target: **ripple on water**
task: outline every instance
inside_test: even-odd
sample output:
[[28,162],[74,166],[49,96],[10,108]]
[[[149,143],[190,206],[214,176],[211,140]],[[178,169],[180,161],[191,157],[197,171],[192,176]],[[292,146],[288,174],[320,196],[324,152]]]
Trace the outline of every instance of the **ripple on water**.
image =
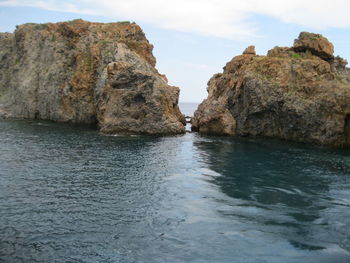
[[350,208],[350,152],[346,150],[332,150],[276,141],[244,140],[220,137],[201,137],[194,134],[169,137],[131,136],[103,136],[89,127],[73,127],[49,122],[1,121],[0,129],[0,261],[7,262],[230,262],[350,262]]

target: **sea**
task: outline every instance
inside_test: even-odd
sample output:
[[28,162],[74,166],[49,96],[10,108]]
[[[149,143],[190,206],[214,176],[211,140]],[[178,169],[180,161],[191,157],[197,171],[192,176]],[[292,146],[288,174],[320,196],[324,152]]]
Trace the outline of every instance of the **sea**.
[[[43,121],[15,120],[0,121],[0,262],[170,262],[301,263],[350,263],[350,150],[339,150],[277,140],[205,136],[190,132],[176,136],[104,136],[92,127],[61,124]],[[187,104],[188,108],[180,104],[185,114],[192,116],[196,105]]]

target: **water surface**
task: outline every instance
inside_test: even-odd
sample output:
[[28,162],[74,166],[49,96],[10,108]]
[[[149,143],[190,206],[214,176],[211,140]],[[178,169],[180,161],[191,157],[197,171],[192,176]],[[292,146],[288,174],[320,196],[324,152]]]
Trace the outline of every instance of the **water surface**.
[[201,137],[194,133],[170,137],[130,136],[102,136],[96,131],[87,127],[73,127],[46,122],[14,121],[1,121],[0,126],[0,262],[253,262],[287,262],[350,263],[350,150],[333,150],[277,141],[239,139],[220,137]]

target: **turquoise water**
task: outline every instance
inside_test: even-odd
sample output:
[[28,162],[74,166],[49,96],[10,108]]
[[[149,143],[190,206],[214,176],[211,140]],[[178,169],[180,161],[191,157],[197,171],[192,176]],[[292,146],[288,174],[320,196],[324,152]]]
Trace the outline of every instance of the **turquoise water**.
[[291,262],[350,263],[350,151],[319,148],[272,140],[255,140],[218,137],[201,137],[194,133],[171,137],[123,136],[117,137],[100,135],[97,131],[88,127],[74,127],[46,122],[16,121],[1,121],[0,126],[0,262],[247,262],[286,263]]

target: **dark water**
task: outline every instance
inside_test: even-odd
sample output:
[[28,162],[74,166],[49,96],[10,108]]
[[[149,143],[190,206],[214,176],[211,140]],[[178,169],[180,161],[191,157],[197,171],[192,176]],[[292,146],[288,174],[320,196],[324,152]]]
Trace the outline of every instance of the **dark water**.
[[3,121],[0,125],[0,262],[247,262],[286,263],[291,262],[350,263],[350,152],[310,147],[277,141],[243,140],[221,137],[200,137],[194,133],[173,137],[149,137],[145,136],[113,137],[102,136],[92,129],[67,126],[43,122]]

